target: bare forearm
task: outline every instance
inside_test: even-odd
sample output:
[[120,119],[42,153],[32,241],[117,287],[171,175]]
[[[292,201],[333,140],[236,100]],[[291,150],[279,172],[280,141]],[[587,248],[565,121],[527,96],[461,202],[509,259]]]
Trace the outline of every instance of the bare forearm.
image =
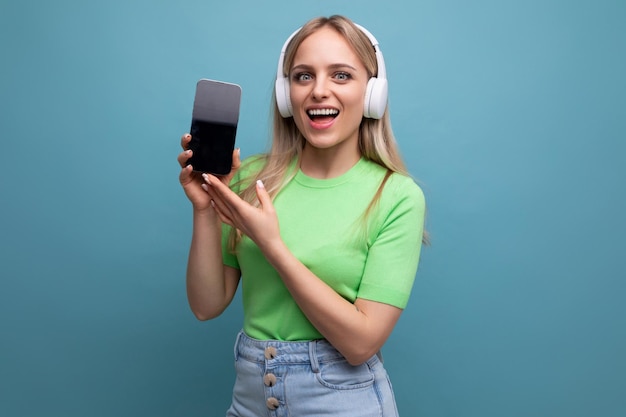
[[222,259],[221,238],[221,223],[214,211],[199,212],[194,210],[193,221],[193,231],[189,254],[187,269],[187,293],[190,306],[197,318],[201,320],[211,319],[221,314],[231,301],[236,287],[236,281],[234,284],[227,279]]
[[373,318],[373,309],[378,308],[377,303],[365,302],[358,308],[353,304],[342,297],[301,263],[280,241],[273,244],[264,251],[267,258],[280,275],[291,294],[307,317],[326,339],[342,353],[351,364],[358,364],[364,362],[380,349],[389,335],[401,311],[391,306],[384,306],[385,313]]

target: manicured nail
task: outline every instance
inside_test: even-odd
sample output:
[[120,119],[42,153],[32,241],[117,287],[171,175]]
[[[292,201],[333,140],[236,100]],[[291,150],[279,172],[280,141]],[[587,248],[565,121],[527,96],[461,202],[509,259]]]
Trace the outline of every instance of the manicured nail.
[[201,186],[204,190],[208,192],[208,185],[204,183],[202,183]]
[[204,173],[203,172],[202,176],[204,180],[205,180],[207,184],[210,184],[210,180],[208,176],[208,174]]
[[263,189],[265,188],[263,183],[262,180],[258,179],[256,183],[259,188]]

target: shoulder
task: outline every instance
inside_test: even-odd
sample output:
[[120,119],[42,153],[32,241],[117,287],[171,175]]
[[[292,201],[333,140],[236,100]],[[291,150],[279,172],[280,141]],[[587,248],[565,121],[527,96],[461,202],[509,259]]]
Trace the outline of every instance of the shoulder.
[[266,162],[267,158],[265,154],[257,154],[246,158],[242,161],[241,165],[238,171],[238,174],[243,177],[246,177],[250,175],[255,175],[262,169]]
[[388,184],[389,188],[394,194],[399,195],[404,195],[413,199],[422,201],[426,200],[424,194],[420,186],[416,183],[414,179],[409,176],[403,174],[397,173],[393,173],[388,180]]
[[266,155],[262,154],[258,154],[246,158],[242,161],[240,166],[230,183],[231,188],[237,191],[243,190],[254,181],[258,174],[265,165],[266,161]]
[[[421,188],[412,177],[401,173],[394,172],[388,178],[382,191],[382,199],[392,202],[407,199],[421,206],[425,205],[425,197]],[[383,179],[389,170],[386,168],[372,161],[367,161],[367,169],[372,177],[380,183]]]
[[418,217],[423,217],[426,210],[426,205],[425,196],[420,186],[409,176],[398,173],[393,173],[387,181],[381,195],[381,202],[387,210],[403,212],[412,212]]

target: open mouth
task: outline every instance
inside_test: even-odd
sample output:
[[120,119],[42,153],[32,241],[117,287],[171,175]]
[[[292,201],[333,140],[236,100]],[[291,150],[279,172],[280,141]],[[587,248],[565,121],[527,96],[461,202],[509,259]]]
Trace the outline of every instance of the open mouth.
[[313,121],[320,122],[330,121],[337,117],[339,113],[338,109],[326,108],[321,109],[311,109],[307,110],[307,114],[309,118]]

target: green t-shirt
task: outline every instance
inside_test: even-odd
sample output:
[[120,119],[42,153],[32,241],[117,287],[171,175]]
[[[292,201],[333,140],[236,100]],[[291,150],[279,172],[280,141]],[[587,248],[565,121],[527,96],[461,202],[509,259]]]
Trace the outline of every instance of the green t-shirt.
[[[386,168],[363,158],[344,175],[330,179],[314,179],[299,171],[274,199],[282,239],[294,255],[314,274],[352,303],[358,298],[372,300],[402,308],[406,306],[415,277],[420,253],[425,210],[425,203],[422,191],[410,177],[392,173],[385,185],[378,204],[364,222],[363,215],[385,176]],[[241,269],[245,334],[260,340],[272,339],[290,341],[319,339],[323,337],[306,318],[286,288],[278,274],[266,260],[258,247],[245,236],[237,246],[236,254],[230,253],[226,245],[228,230],[226,225],[223,248],[224,264]],[[244,163],[238,177],[245,178],[257,164]]]

